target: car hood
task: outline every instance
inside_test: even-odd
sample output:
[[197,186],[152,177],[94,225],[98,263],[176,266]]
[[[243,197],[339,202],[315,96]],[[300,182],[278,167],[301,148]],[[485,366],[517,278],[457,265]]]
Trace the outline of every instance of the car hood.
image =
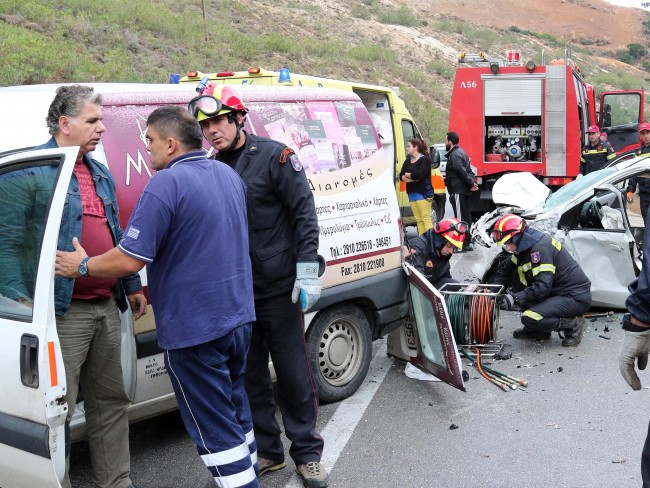
[[518,207],[524,211],[535,208],[545,202],[551,192],[549,188],[541,182],[532,174],[528,172],[519,172],[506,174],[500,177],[495,183],[492,190],[492,199],[497,206],[504,205]]

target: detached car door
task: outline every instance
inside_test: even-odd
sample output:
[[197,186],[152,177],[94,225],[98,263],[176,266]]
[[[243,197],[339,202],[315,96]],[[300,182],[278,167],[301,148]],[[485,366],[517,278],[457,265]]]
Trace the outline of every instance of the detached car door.
[[54,266],[59,228],[67,190],[78,148],[60,148],[19,153],[0,159],[0,346],[0,382],[2,394],[0,398],[0,486],[16,488],[57,487],[64,474],[65,460],[65,420],[68,409],[64,397],[66,389],[64,368],[56,330],[54,303]]
[[416,329],[415,335],[417,350],[417,355],[409,358],[409,362],[420,369],[430,373],[445,382],[465,392],[462,374],[461,363],[449,321],[444,299],[438,290],[433,287],[425,277],[409,264],[405,263],[405,269],[408,276],[409,286],[409,302],[411,317]]

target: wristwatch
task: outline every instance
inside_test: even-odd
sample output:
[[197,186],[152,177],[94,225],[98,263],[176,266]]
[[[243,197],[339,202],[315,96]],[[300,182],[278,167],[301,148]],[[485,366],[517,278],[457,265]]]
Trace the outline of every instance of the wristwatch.
[[89,273],[87,264],[90,258],[91,257],[85,257],[80,263],[78,267],[78,272],[81,277],[88,277]]

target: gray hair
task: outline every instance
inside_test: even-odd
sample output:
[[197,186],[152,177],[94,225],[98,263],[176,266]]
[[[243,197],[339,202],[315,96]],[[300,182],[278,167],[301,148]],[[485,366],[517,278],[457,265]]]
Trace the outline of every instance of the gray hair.
[[101,94],[94,92],[92,87],[77,84],[61,86],[57,89],[55,97],[49,107],[46,121],[50,135],[54,136],[59,133],[59,120],[61,116],[74,117],[78,116],[85,102],[97,104],[101,104]]

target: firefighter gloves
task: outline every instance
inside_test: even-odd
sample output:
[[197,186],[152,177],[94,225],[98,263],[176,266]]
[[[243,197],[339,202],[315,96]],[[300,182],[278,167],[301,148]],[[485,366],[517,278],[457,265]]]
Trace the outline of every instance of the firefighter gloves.
[[300,297],[302,310],[304,313],[315,304],[319,298],[321,293],[321,281],[318,277],[319,266],[318,262],[310,263],[298,262],[296,266],[297,273],[292,294],[292,302],[296,303]]
[[624,330],[624,338],[619,355],[619,366],[621,374],[633,390],[641,390],[641,383],[635,369],[635,359],[637,362],[639,370],[644,370],[648,362],[648,355],[650,351],[650,329],[640,332],[636,332]]

